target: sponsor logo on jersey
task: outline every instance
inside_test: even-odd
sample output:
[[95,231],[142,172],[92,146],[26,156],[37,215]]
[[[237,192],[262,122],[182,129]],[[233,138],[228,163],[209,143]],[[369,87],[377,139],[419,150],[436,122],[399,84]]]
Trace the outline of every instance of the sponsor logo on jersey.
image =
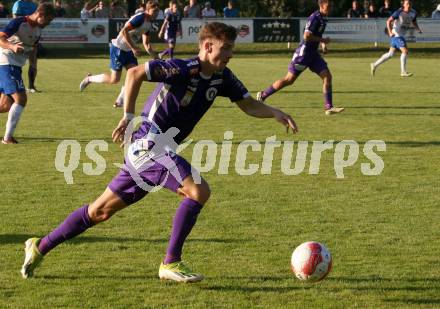
[[223,83],[223,80],[221,79],[216,79],[218,80],[213,80],[210,82],[210,86],[217,85],[219,85]]

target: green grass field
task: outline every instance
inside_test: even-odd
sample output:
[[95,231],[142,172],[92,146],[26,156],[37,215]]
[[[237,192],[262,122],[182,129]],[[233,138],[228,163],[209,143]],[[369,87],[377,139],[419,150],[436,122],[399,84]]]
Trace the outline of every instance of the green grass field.
[[[439,200],[440,152],[440,90],[438,84],[440,65],[437,58],[409,57],[408,66],[415,76],[409,79],[400,79],[398,56],[383,65],[374,80],[369,79],[369,65],[374,56],[344,58],[330,55],[328,61],[334,77],[334,98],[336,105],[346,106],[346,113],[333,117],[325,117],[322,108],[321,80],[307,71],[296,84],[272,97],[268,102],[292,114],[300,129],[298,136],[287,135],[282,127],[273,121],[250,118],[227,100],[220,97],[190,137],[196,140],[209,139],[221,143],[226,130],[234,131],[233,159],[238,142],[248,139],[263,141],[274,134],[281,141],[355,140],[360,144],[361,152],[355,165],[344,170],[346,178],[337,180],[333,166],[334,149],[323,153],[319,175],[309,175],[310,145],[305,171],[298,176],[287,176],[280,172],[281,150],[276,149],[272,175],[238,176],[232,163],[228,175],[217,175],[218,159],[214,170],[203,175],[211,185],[212,196],[202,213],[184,249],[184,258],[207,278],[199,284],[187,285],[160,282],[157,277],[158,267],[166,249],[172,218],[179,201],[175,195],[162,189],[73,240],[61,245],[48,255],[32,280],[23,280],[19,273],[23,257],[23,242],[32,235],[43,236],[60,223],[70,212],[97,197],[117,172],[113,163],[121,163],[123,156],[121,149],[110,141],[111,132],[121,118],[121,111],[111,107],[120,86],[91,85],[84,93],[78,93],[78,84],[87,72],[97,73],[107,71],[108,61],[105,57],[89,59],[41,59],[37,84],[44,92],[29,95],[29,102],[16,134],[20,145],[0,147],[0,308],[147,308],[158,307],[209,308],[393,308],[440,308],[440,221]],[[316,240],[326,244],[333,254],[334,269],[325,281],[315,284],[302,283],[290,273],[290,255],[296,246],[307,240]],[[253,94],[284,74],[290,58],[288,53],[281,55],[235,57],[230,66]],[[75,184],[67,185],[62,174],[55,169],[54,161],[58,144],[65,139],[77,139],[82,146],[81,163],[73,175]],[[82,163],[92,163],[83,150],[90,140],[106,140],[109,145],[108,152],[101,152],[107,163],[106,173],[98,176],[86,176],[82,170]],[[370,162],[361,151],[367,140],[384,140],[388,150],[378,153],[386,165],[380,176],[366,176],[361,173],[361,164]],[[137,111],[154,85],[144,84]],[[248,162],[261,162],[262,153],[251,153]],[[7,115],[1,114],[0,129],[4,128]],[[191,161],[192,145],[183,154]]]

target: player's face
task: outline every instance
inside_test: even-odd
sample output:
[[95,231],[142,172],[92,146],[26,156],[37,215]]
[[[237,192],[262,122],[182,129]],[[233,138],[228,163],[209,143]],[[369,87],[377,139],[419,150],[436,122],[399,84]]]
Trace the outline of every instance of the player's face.
[[178,12],[177,11],[177,5],[175,4],[174,3],[171,7],[171,11],[174,13]]
[[54,18],[53,16],[45,16],[44,14],[40,13],[38,13],[37,20],[36,18],[37,23],[40,28],[44,28],[49,25]]
[[209,59],[210,64],[214,66],[216,70],[220,71],[224,69],[233,55],[234,42],[227,40],[210,40],[206,43],[210,43],[207,46],[205,43],[205,48],[207,48]]
[[158,15],[159,11],[160,10],[156,7],[157,8],[152,8],[147,11],[147,14],[153,18],[151,19],[156,19]]
[[403,3],[403,7],[405,11],[409,11],[411,8],[411,2],[409,1],[404,1]]
[[325,14],[323,15],[328,15],[330,11],[330,6],[328,2],[326,3],[321,4],[320,9],[321,13]]

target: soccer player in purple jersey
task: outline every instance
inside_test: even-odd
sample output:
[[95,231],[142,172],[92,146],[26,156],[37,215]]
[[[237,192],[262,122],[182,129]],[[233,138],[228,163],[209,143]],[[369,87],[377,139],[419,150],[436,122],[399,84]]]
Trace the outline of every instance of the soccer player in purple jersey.
[[15,144],[19,142],[13,136],[27,102],[27,96],[22,77],[22,68],[31,55],[40,38],[41,34],[43,28],[50,24],[55,15],[55,11],[52,5],[44,3],[37,7],[37,9],[33,14],[12,19],[0,32],[0,112],[8,112],[8,118],[5,133],[1,143],[6,144]]
[[158,36],[160,38],[164,37],[165,40],[168,44],[168,48],[159,54],[159,58],[162,59],[165,55],[169,55],[170,59],[174,57],[174,51],[176,43],[176,38],[178,33],[182,37],[181,15],[178,11],[177,6],[177,1],[173,0],[174,1],[170,1],[170,10],[166,13],[165,18],[159,33]]
[[327,64],[319,54],[318,49],[320,43],[329,44],[330,38],[322,38],[327,22],[325,18],[329,12],[329,0],[318,0],[319,10],[309,16],[305,29],[302,42],[296,50],[289,66],[287,75],[283,78],[276,81],[268,88],[264,91],[258,92],[257,99],[264,101],[271,95],[287,86],[292,85],[302,72],[308,68],[313,72],[320,76],[323,81],[324,107],[326,116],[342,112],[344,108],[333,106],[332,91],[332,76],[328,68]]
[[[149,37],[153,29],[152,22],[157,17],[159,10],[158,2],[152,1],[147,1],[145,12],[138,13],[130,18],[121,30],[116,38],[112,40],[110,47],[110,65],[111,73],[100,74],[91,76],[90,74],[81,81],[79,88],[80,91],[84,91],[86,87],[93,83],[117,84],[120,80],[123,68],[128,69],[138,65],[137,57],[141,56],[142,52],[135,42],[141,38],[145,49],[153,58],[159,58],[151,45]],[[124,87],[122,87],[119,95],[114,103],[113,107],[123,107]]]
[[[174,217],[169,244],[165,257],[159,268],[159,278],[181,282],[194,282],[202,280],[203,276],[192,271],[181,259],[183,245],[196,222],[198,215],[210,196],[210,189],[207,182],[197,174],[189,163],[175,152],[176,147],[185,139],[212,105],[217,96],[227,97],[248,115],[259,118],[273,118],[296,134],[297,128],[293,119],[282,111],[252,98],[246,88],[226,66],[232,57],[234,44],[237,34],[234,27],[222,23],[214,22],[205,25],[199,35],[199,56],[189,59],[153,60],[128,70],[125,83],[124,115],[112,135],[114,141],[133,142],[128,148],[124,166],[99,198],[89,205],[85,205],[68,216],[63,223],[43,238],[29,238],[25,244],[25,259],[21,272],[24,279],[32,276],[34,269],[48,252],[61,243],[78,235],[95,225],[108,219],[117,212],[139,201],[149,192],[149,188],[160,185],[176,193],[183,198]],[[145,103],[142,113],[142,121],[138,130],[130,134],[131,129],[140,117],[134,118],[136,100],[143,81],[160,83]]]

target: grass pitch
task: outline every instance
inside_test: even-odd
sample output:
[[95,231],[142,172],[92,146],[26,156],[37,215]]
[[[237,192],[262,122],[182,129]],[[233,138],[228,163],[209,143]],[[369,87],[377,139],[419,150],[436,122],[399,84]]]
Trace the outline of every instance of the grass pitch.
[[[202,283],[190,285],[159,282],[156,275],[166,248],[173,216],[179,200],[171,193],[163,190],[117,214],[109,221],[58,247],[48,255],[32,280],[22,280],[19,273],[23,257],[23,243],[28,237],[45,235],[62,221],[70,212],[97,197],[117,172],[113,163],[122,162],[123,154],[119,147],[111,143],[110,137],[122,114],[111,106],[120,88],[115,86],[92,85],[83,93],[78,93],[78,84],[87,72],[97,73],[109,70],[106,57],[90,59],[40,59],[37,84],[44,93],[29,95],[29,102],[16,133],[20,145],[0,147],[0,186],[1,190],[0,223],[0,308],[142,308],[163,307],[206,308],[336,308],[350,307],[375,308],[438,308],[440,304],[440,271],[438,265],[440,253],[439,175],[440,171],[440,114],[438,78],[440,64],[436,58],[408,58],[408,68],[416,75],[409,79],[400,79],[398,57],[381,66],[374,81],[369,77],[369,63],[373,61],[373,56],[344,58],[329,55],[327,59],[334,77],[334,105],[347,107],[343,115],[324,117],[320,79],[308,71],[295,84],[270,98],[268,102],[292,114],[300,129],[298,136],[287,135],[282,127],[273,121],[249,118],[226,99],[218,99],[190,137],[196,140],[209,139],[221,143],[226,130],[234,131],[234,144],[229,175],[217,175],[218,159],[214,170],[203,175],[209,183],[213,192],[184,248],[184,259],[207,277]],[[319,175],[309,175],[310,147],[304,172],[296,176],[287,176],[280,172],[281,149],[275,151],[272,175],[238,176],[234,167],[235,152],[240,141],[250,139],[262,141],[273,134],[281,141],[356,140],[361,150],[356,165],[345,169],[345,179],[337,179],[333,167],[334,150],[323,153]],[[327,279],[318,284],[305,284],[295,279],[289,269],[290,254],[296,246],[309,239],[325,243],[333,254],[334,269]],[[290,55],[281,55],[236,57],[229,65],[254,94],[285,74]],[[67,185],[62,174],[55,169],[54,161],[58,144],[65,139],[77,139],[82,147],[80,165],[73,174],[74,185]],[[87,142],[99,139],[109,143],[108,151],[100,153],[108,163],[105,174],[87,177],[82,171],[83,163],[93,163],[84,153]],[[388,150],[378,153],[386,165],[380,176],[364,176],[360,164],[369,162],[361,151],[367,140],[384,140]],[[138,112],[154,84],[144,84],[137,107]],[[248,154],[250,164],[261,162],[262,152]],[[192,145],[183,154],[191,161]],[[4,113],[0,118],[0,128],[4,128],[6,117]]]

